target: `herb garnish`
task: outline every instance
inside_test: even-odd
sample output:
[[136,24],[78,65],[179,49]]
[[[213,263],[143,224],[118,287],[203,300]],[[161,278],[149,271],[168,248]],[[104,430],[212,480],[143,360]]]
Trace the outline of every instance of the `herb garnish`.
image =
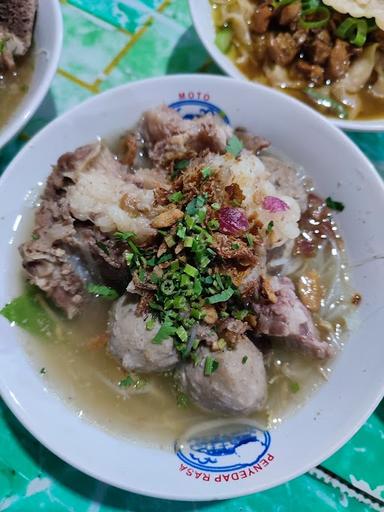
[[325,202],[326,202],[327,207],[329,208],[340,212],[344,210],[345,207],[343,203],[334,200],[330,197],[327,197]]
[[242,361],[243,366],[245,363],[246,365],[247,359],[248,361],[248,356],[247,355],[243,356]]
[[47,372],[45,367],[44,367],[40,369],[40,373],[41,375],[45,375]]
[[89,283],[87,286],[87,291],[92,294],[109,300],[113,300],[118,299],[119,295],[116,290],[110,287],[103,285],[99,284]]
[[219,365],[218,361],[211,357],[212,356],[207,356],[205,360],[204,369],[204,374],[205,376],[209,376],[213,373],[218,369]]
[[202,169],[201,172],[203,179],[207,179],[211,176],[213,171],[212,170],[210,167],[206,167]]
[[177,203],[181,201],[182,201],[183,197],[183,193],[180,191],[178,191],[173,193],[168,196],[169,201],[174,202],[172,203]]
[[180,160],[174,164],[174,169],[179,170],[177,171],[184,170],[188,167],[189,163],[189,160],[183,159],[184,160]]
[[270,234],[273,230],[274,225],[274,221],[272,219],[268,224],[266,230],[266,234]]
[[236,158],[239,156],[244,146],[243,144],[237,136],[233,135],[228,140],[226,148],[226,151],[231,154]]

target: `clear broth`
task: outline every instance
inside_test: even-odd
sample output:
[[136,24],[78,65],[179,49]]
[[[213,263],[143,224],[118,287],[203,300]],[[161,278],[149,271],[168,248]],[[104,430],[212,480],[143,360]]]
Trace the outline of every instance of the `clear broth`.
[[8,71],[0,70],[0,128],[5,125],[19,105],[28,91],[34,68],[34,64],[33,51],[29,51],[27,55],[16,62],[16,69],[13,71]]

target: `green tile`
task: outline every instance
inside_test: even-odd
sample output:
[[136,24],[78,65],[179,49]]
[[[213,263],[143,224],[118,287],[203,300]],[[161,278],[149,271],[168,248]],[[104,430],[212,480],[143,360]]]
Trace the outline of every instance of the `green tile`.
[[188,4],[188,0],[178,0],[173,2],[168,6],[164,9],[163,13],[164,15],[173,19],[178,23],[184,26],[184,27],[188,27],[192,25],[192,21],[190,13]]
[[118,65],[104,81],[101,87],[102,91],[129,81],[171,73],[185,73],[198,71],[209,59],[208,55],[205,50],[200,44],[196,34],[192,26],[185,31],[172,20],[162,18],[149,27],[141,37],[121,60]]
[[335,454],[323,464],[326,468],[336,473],[357,486],[366,490],[371,490],[384,500],[384,470],[380,471],[377,464],[384,461],[384,400],[365,424],[350,441]]
[[102,72],[113,59],[129,41],[130,36],[103,22],[94,17],[90,16],[82,11],[69,5],[65,4],[63,7],[63,14],[65,27],[64,46],[65,50],[62,55],[60,62],[60,67],[85,82],[91,84],[102,75]]
[[119,28],[124,29],[132,33],[136,32],[147,20],[151,13],[148,7],[152,7],[152,4],[161,3],[154,0],[141,3],[139,0],[99,0],[95,2],[94,0],[69,0],[71,4]]

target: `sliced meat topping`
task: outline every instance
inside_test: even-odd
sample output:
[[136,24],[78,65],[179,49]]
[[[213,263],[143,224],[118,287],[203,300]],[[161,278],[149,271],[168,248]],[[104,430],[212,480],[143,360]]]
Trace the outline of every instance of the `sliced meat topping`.
[[144,114],[142,125],[141,127],[144,137],[150,145],[149,155],[154,162],[161,166],[166,166],[172,161],[190,158],[206,150],[220,153],[224,151],[228,140],[232,133],[232,129],[227,125],[216,117],[209,115],[191,120],[184,120],[172,109],[165,106],[161,106]]
[[254,32],[258,34],[264,34],[268,30],[270,22],[274,14],[274,10],[272,6],[267,3],[262,3],[261,5],[257,6],[251,20],[251,27]]
[[280,13],[279,20],[280,25],[287,26],[298,21],[301,13],[301,1],[297,0],[282,8]]
[[296,69],[310,82],[316,85],[322,85],[324,82],[324,69],[319,65],[315,64],[311,64],[303,60],[299,60],[296,65]]
[[294,38],[291,34],[281,32],[274,36],[272,34],[269,39],[268,53],[272,61],[282,66],[286,66],[292,63],[297,55],[299,50],[299,46]]
[[349,68],[350,64],[350,47],[348,43],[340,39],[337,39],[335,44],[331,51],[328,62],[328,67],[327,69],[329,74],[332,79],[337,79],[341,78],[345,75]]
[[236,136],[243,142],[245,148],[257,154],[263,150],[268,148],[272,144],[268,140],[262,137],[253,135],[243,128],[237,128],[235,131]]
[[322,359],[329,357],[333,354],[332,348],[327,342],[321,341],[315,327],[309,311],[302,303],[296,295],[294,286],[291,280],[287,277],[279,278],[275,277],[271,279],[272,288],[277,299],[275,303],[268,300],[261,300],[257,303],[252,304],[257,318],[256,331],[258,335],[265,335],[275,338],[280,338],[287,342],[294,349],[301,350],[317,358]]
[[327,30],[322,30],[317,33],[308,48],[308,52],[310,56],[313,63],[321,65],[325,64],[331,53],[332,49],[332,40],[330,34]]

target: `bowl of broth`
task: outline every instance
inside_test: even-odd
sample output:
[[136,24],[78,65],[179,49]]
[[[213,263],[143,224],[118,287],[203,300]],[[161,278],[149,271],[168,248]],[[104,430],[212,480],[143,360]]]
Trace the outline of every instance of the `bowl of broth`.
[[57,68],[61,50],[63,33],[61,11],[59,2],[55,0],[48,2],[33,0],[26,2],[18,2],[6,1],[3,7],[4,11],[1,15],[0,28],[1,39],[0,86],[1,93],[0,104],[0,147],[4,146],[28,122],[43,100],[48,90]]
[[190,2],[190,9],[195,28],[201,40],[214,60],[226,73],[235,78],[248,80],[268,86],[295,97],[329,118],[334,123],[344,130],[369,131],[381,131],[384,126],[384,96],[382,92],[383,22],[379,13],[366,10],[353,0],[338,3],[331,0],[291,0],[270,1],[226,0],[220,1],[199,0]]
[[51,123],[28,143],[7,169],[0,182],[2,249],[0,299],[0,388],[3,399],[26,428],[51,451],[80,470],[119,488],[162,498],[193,501],[229,498],[264,490],[296,477],[327,458],[353,435],[379,402],[383,389],[381,323],[384,245],[376,224],[383,214],[384,185],[371,164],[353,143],[322,116],[295,99],[259,85],[215,76],[179,75],[128,84],[94,97]]

